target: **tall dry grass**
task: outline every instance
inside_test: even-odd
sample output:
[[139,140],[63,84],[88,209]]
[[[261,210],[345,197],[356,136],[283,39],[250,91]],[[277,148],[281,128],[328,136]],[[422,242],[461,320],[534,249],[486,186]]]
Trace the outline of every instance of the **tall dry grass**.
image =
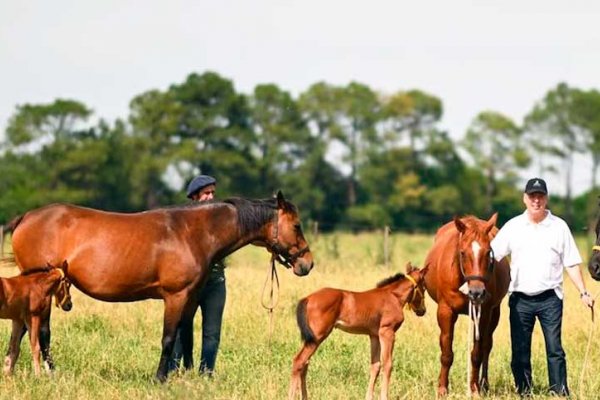
[[[382,234],[324,234],[311,242],[317,265],[309,276],[299,278],[279,266],[280,290],[273,320],[273,335],[269,335],[269,315],[261,306],[261,294],[268,272],[269,256],[264,250],[250,246],[231,256],[227,273],[227,300],[216,376],[212,379],[201,377],[194,371],[174,376],[163,386],[153,380],[159,357],[162,326],[162,302],[152,300],[127,304],[98,302],[76,291],[74,295],[74,310],[68,314],[54,309],[52,321],[52,347],[58,369],[53,376],[37,379],[32,375],[29,345],[24,341],[15,376],[0,378],[0,398],[122,399],[189,398],[233,399],[279,399],[287,397],[291,360],[301,346],[295,319],[295,305],[300,298],[325,285],[360,291],[373,287],[377,281],[403,269],[408,260],[420,266],[433,239],[430,235],[392,234],[391,264],[387,267],[376,264],[382,257]],[[439,371],[438,330],[435,315],[436,305],[428,299],[428,312],[422,319],[410,314],[397,334],[390,394],[397,399],[434,399]],[[367,337],[335,331],[312,358],[308,375],[308,389],[312,399],[362,399],[366,390],[369,364],[369,341]],[[567,356],[569,380],[573,398],[596,399],[600,390],[600,350],[595,343],[590,349],[582,387],[579,382],[591,325],[589,313],[580,302],[577,292],[567,277],[563,337]],[[488,398],[514,399],[510,369],[510,345],[507,307],[505,303],[492,354],[490,371],[491,389]],[[465,398],[468,320],[462,316],[456,326],[454,366],[451,371],[451,399]],[[538,325],[533,342],[533,360],[536,398],[542,398],[547,381],[543,340]],[[0,348],[6,348],[11,324],[5,320],[0,337]],[[200,333],[199,315],[195,323],[195,354],[197,364]],[[600,286],[584,272],[590,292],[600,292]],[[587,243],[582,239],[578,241],[583,254],[587,254]],[[3,268],[2,275],[15,274],[15,269]]]

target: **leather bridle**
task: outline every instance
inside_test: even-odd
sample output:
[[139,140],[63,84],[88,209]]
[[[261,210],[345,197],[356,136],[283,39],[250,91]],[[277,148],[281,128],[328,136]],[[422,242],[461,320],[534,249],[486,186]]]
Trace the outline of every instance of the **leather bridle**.
[[273,227],[273,242],[270,244],[267,243],[267,248],[272,254],[272,258],[288,269],[293,267],[296,261],[310,250],[309,246],[307,245],[293,254],[290,254],[289,250],[285,248],[279,243],[278,236],[278,209],[274,212]]

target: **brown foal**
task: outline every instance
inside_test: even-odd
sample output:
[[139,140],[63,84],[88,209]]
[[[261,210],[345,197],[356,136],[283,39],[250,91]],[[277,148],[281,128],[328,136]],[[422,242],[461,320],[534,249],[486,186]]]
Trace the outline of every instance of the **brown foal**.
[[375,384],[381,368],[383,368],[383,379],[381,387],[381,399],[387,399],[392,365],[392,355],[396,331],[400,328],[404,319],[403,307],[406,305],[420,317],[426,313],[423,277],[427,269],[419,270],[408,263],[406,275],[399,273],[378,283],[376,288],[363,292],[354,292],[338,289],[324,288],[301,300],[297,307],[297,320],[303,342],[303,347],[294,358],[289,395],[289,399],[294,399],[300,386],[303,399],[307,399],[306,378],[309,360],[319,346],[336,327],[348,333],[369,335],[371,346],[371,362],[369,386],[366,395],[367,400],[373,398]]
[[56,296],[56,305],[68,312],[72,307],[71,298],[69,290],[71,284],[65,276],[66,260],[61,268],[52,267],[32,269],[20,275],[9,278],[0,278],[0,319],[12,319],[12,333],[8,351],[5,359],[3,371],[6,375],[12,373],[20,352],[20,343],[26,327],[29,333],[35,375],[40,375],[40,349],[39,336],[41,319],[50,313],[52,296]]

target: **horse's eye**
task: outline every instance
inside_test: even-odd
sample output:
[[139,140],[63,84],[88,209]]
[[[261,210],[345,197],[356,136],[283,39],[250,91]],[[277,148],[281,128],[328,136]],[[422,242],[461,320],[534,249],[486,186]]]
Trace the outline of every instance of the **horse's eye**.
[[301,229],[301,225],[299,224],[295,224],[294,227],[294,228],[298,233]]

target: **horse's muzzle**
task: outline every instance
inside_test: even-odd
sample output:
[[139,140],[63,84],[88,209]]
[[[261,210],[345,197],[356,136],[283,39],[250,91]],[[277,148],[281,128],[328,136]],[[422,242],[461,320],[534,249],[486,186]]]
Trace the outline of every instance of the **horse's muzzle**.
[[471,302],[476,305],[482,304],[486,298],[487,294],[485,287],[476,287],[472,288],[470,287],[468,291],[468,296]]
[[298,259],[296,263],[294,264],[293,271],[297,276],[307,276],[313,267],[314,265],[313,261],[307,262],[301,259]]
[[588,267],[589,272],[592,278],[597,281],[600,281],[600,262],[597,257],[592,257],[589,262]]
[[426,309],[417,309],[419,310],[415,310],[415,314],[420,317],[424,316],[426,313]]

